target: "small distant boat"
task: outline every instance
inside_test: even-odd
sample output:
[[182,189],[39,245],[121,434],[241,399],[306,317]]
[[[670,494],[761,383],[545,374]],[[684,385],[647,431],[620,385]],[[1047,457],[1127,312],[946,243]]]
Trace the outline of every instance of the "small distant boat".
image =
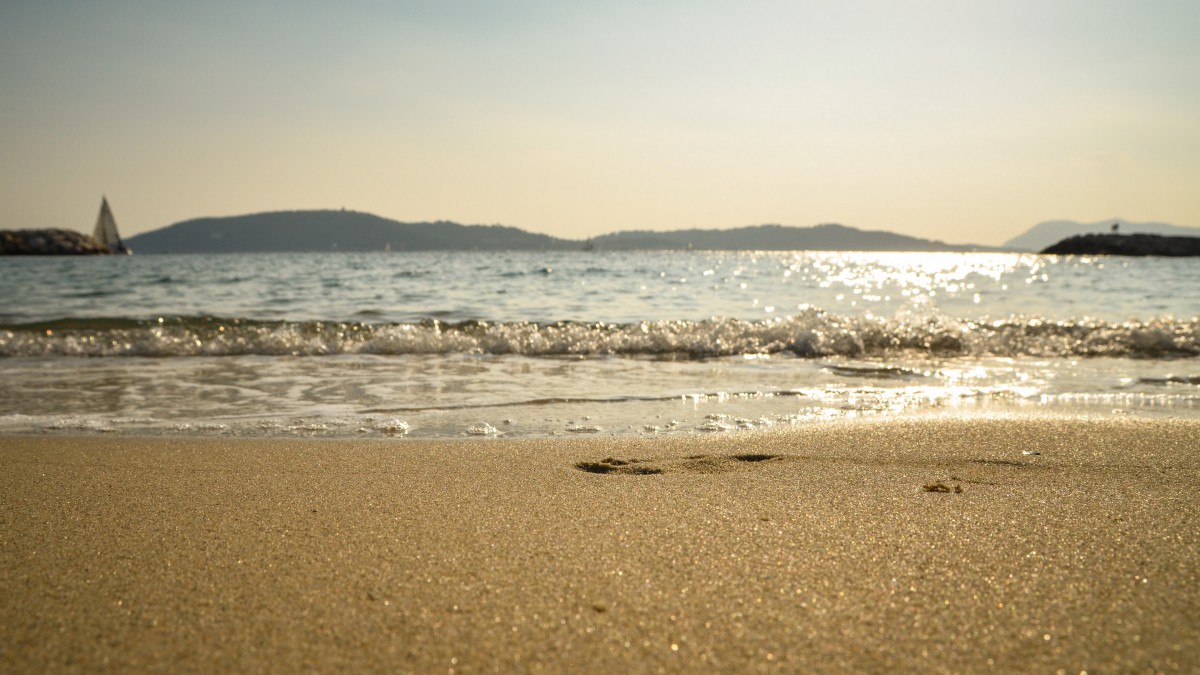
[[106,198],[102,196],[102,203],[93,234],[94,239],[108,246],[113,253],[131,255],[133,251],[124,244],[118,232],[116,223]]

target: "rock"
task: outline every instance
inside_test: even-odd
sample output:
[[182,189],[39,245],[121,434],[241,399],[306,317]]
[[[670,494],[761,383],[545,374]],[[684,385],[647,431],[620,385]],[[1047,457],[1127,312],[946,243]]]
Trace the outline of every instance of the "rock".
[[70,230],[56,229],[28,229],[24,230],[0,230],[0,255],[84,255],[111,254],[109,247],[97,241],[94,237]]
[[1069,237],[1041,251],[1042,254],[1075,255],[1166,256],[1171,257],[1200,256],[1200,237],[1151,235],[1147,234],[1122,235],[1118,234],[1090,234]]

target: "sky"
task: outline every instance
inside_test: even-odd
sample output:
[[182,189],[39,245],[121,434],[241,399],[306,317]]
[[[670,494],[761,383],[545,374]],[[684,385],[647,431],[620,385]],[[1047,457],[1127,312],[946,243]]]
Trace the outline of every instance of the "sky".
[[616,231],[736,227],[767,223],[803,226],[832,222],[959,243],[1000,244],[1046,219],[1093,221],[1114,217],[1200,226],[1200,3],[1193,0],[806,0],[339,1],[3,0],[0,4],[0,228],[55,227],[91,231],[102,194],[108,197],[124,237],[192,218],[295,209],[348,208],[398,220],[499,224],[575,239]]

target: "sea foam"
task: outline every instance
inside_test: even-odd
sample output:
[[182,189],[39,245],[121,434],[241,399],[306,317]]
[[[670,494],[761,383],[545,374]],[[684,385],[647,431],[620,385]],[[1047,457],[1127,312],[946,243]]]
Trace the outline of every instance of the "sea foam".
[[1200,355],[1200,318],[1117,322],[1088,319],[1057,321],[1036,317],[1011,317],[994,320],[961,320],[942,316],[896,319],[847,316],[811,309],[796,315],[763,320],[713,319],[698,321],[649,321],[627,324],[567,322],[543,323],[528,322],[496,323],[477,321],[447,323],[432,319],[414,323],[266,322],[213,317],[96,321],[82,326],[77,319],[0,327],[0,356],[157,357],[187,356],[280,355],[313,356],[344,354],[406,355],[411,354],[481,354],[547,357],[607,355],[686,358],[785,353],[804,358],[847,357],[861,358],[919,354],[938,356],[1033,356],[1194,357]]

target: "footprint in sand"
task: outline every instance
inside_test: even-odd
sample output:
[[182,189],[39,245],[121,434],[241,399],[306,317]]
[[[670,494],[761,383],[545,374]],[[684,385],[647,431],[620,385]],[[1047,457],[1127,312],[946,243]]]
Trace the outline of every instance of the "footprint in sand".
[[594,462],[578,462],[575,466],[580,470],[591,473],[604,474],[616,473],[621,474],[646,475],[664,473],[661,468],[643,465],[642,460],[634,459],[624,460],[612,457],[607,458]]
[[940,480],[934,483],[924,485],[922,489],[926,492],[939,493],[949,493],[962,494],[963,492],[961,485],[956,484],[951,486]]
[[672,472],[697,473],[721,473],[731,471],[745,464],[766,462],[783,459],[783,455],[746,453],[734,455],[693,455],[678,459],[674,458],[657,460],[623,459],[608,457],[598,461],[576,463],[575,467],[582,471],[601,474],[651,475]]

